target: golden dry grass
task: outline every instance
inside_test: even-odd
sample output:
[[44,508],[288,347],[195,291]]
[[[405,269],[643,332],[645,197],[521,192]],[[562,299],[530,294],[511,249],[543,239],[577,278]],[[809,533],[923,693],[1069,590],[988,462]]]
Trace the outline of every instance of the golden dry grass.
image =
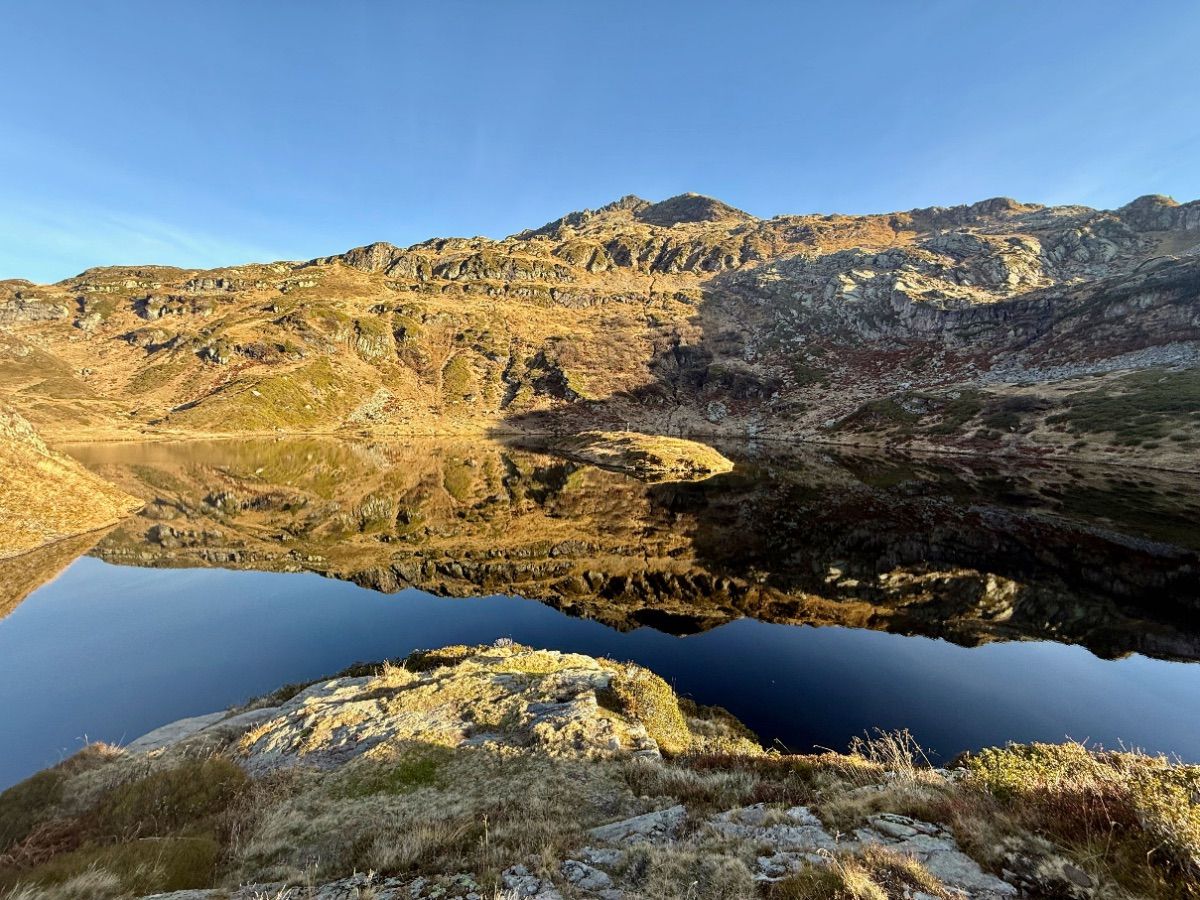
[[28,423],[14,412],[0,405],[0,559],[6,559],[63,539],[108,526],[141,507],[140,501],[98,478],[73,460],[46,447]]

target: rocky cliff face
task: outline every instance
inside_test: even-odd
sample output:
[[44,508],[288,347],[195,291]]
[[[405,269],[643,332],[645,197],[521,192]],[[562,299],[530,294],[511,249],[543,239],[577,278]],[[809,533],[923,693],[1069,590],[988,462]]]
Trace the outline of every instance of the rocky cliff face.
[[[1200,444],[1200,397],[1194,376],[1200,354],[1200,204],[1146,196],[1114,211],[1021,204],[1007,199],[881,215],[754,217],[710,198],[685,195],[653,204],[633,196],[503,239],[435,239],[405,248],[381,242],[320,259],[202,271],[155,267],[93,269],[56,285],[0,282],[0,394],[48,434],[369,430],[378,433],[617,430],[794,436],[842,443],[893,444],[976,452],[1082,456],[1193,469]],[[1146,393],[1130,373],[1167,385]]]

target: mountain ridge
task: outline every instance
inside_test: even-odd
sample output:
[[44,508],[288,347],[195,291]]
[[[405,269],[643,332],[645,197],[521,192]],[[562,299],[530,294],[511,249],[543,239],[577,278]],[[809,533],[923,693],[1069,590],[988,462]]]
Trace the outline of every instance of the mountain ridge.
[[1002,196],[970,204],[869,215],[780,215],[764,220],[697,193],[653,202],[631,195],[504,238],[434,238],[405,247],[379,241],[326,257],[205,269],[144,265],[93,268],[52,285],[0,281],[0,396],[52,440],[220,433],[373,431],[396,434],[608,430],[778,438],[972,452],[1071,456],[1192,469],[1200,441],[1195,373],[1200,353],[1200,204],[1146,194],[1115,210],[1025,204]]

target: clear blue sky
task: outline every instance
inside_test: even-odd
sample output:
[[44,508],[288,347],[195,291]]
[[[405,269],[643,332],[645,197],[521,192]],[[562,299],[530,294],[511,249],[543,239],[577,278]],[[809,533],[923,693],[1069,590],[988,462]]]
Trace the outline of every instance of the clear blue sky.
[[1146,192],[1200,198],[1200,2],[1077,2],[1052,0],[842,0],[836,3],[517,0],[398,2],[279,0],[140,2],[0,0],[0,276],[54,281],[96,264],[152,262],[197,266],[324,255],[377,239],[406,244],[432,236],[481,234],[498,237],[631,192],[654,200],[689,190],[713,195],[763,217],[784,212],[877,212],[1009,195],[1027,201],[1115,206]]

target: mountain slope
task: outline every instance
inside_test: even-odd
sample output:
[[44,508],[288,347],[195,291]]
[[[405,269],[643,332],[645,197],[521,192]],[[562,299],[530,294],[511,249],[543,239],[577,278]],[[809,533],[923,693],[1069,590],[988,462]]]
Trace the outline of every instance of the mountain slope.
[[864,216],[783,216],[762,220],[711,198],[684,195],[654,204],[632,196],[507,238],[435,239],[404,248],[378,243],[306,262],[256,264],[206,271],[149,266],[93,269],[52,286],[0,281],[0,395],[51,438],[114,434],[369,430],[382,433],[617,430],[795,437],[856,444],[1079,456],[1192,469],[1200,444],[1200,206],[1149,195],[1113,211],[1022,204],[1002,197],[966,206]]
[[0,406],[0,561],[63,539],[110,525],[141,507],[142,502],[95,476],[69,457],[49,450],[29,425],[18,415]]

